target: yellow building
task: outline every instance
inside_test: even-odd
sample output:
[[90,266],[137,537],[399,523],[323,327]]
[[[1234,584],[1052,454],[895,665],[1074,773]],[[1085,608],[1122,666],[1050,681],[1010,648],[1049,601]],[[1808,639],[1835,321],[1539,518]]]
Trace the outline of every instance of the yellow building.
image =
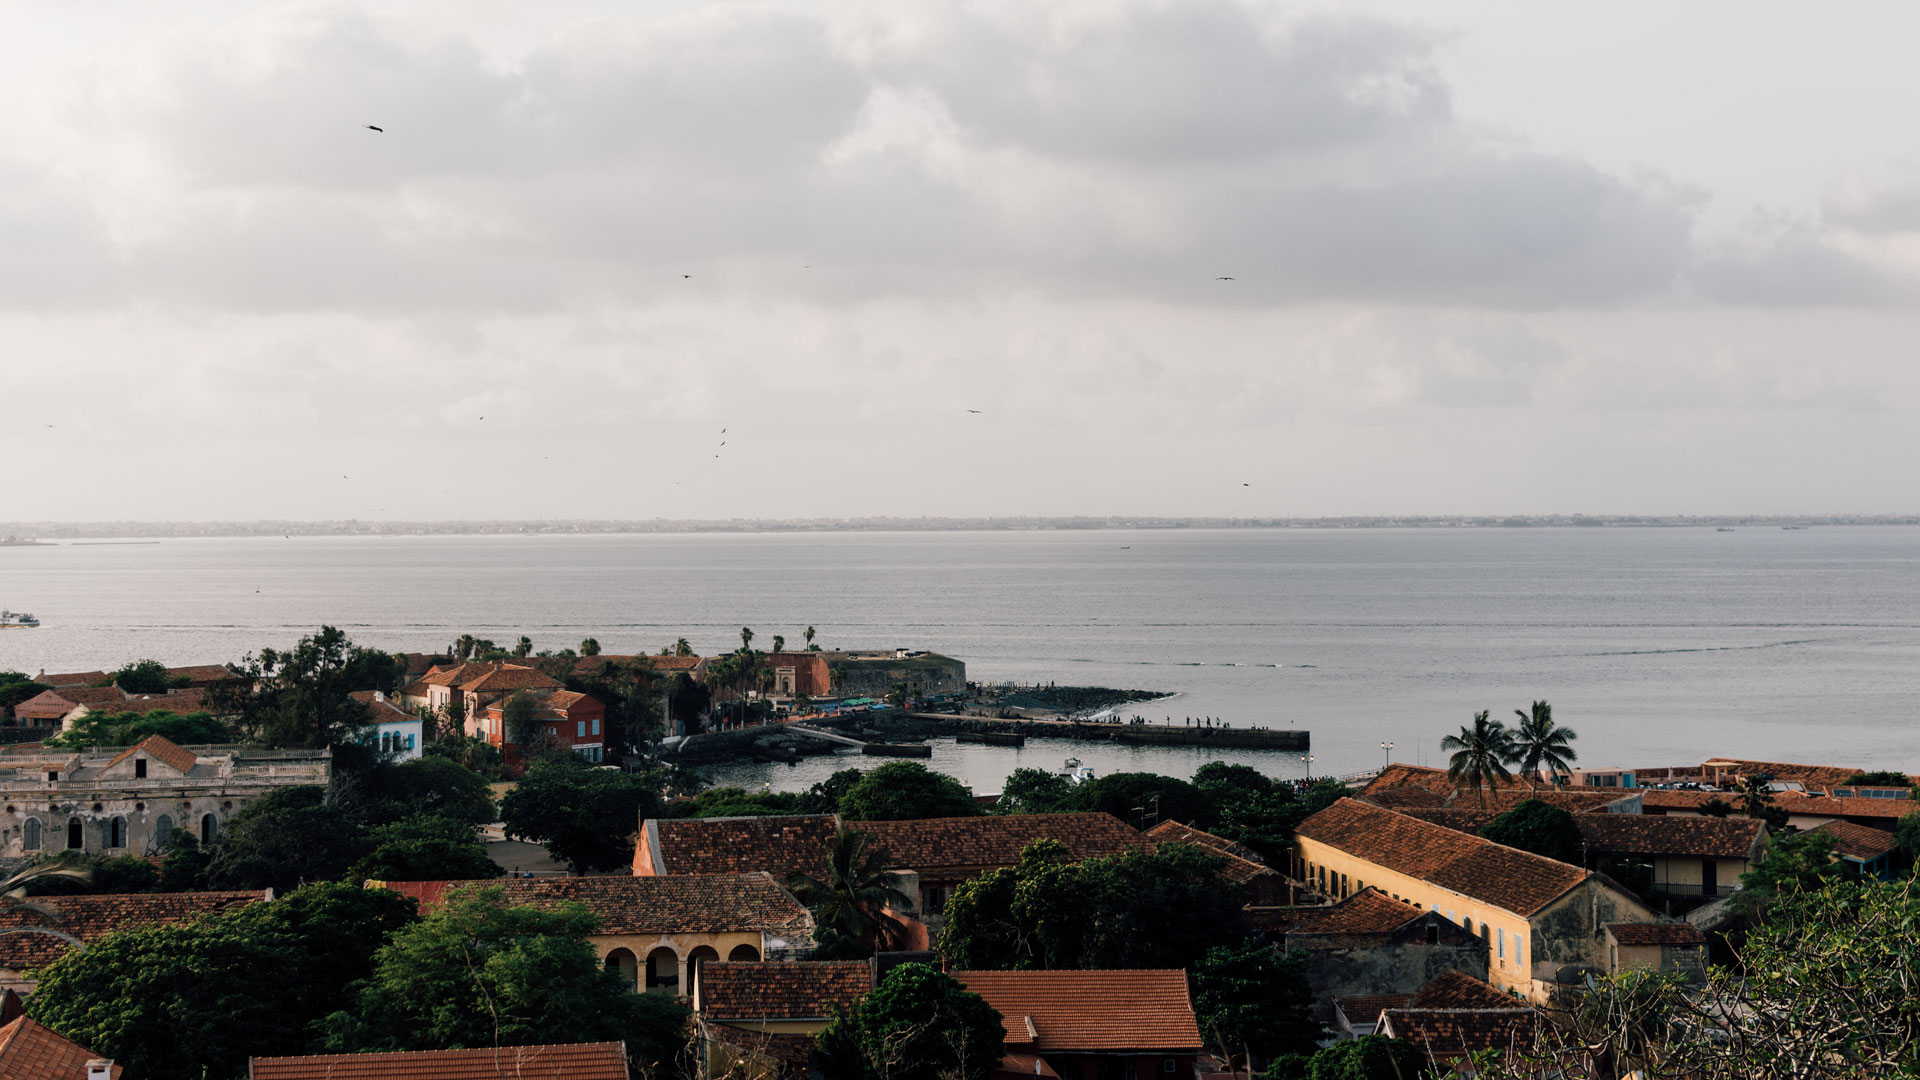
[[1602,928],[1608,923],[1657,922],[1657,916],[1637,899],[1603,875],[1349,798],[1343,799],[1303,822],[1296,832],[1295,874],[1314,888],[1338,899],[1369,886],[1416,906],[1435,911],[1481,937],[1488,951],[1488,982],[1508,992],[1543,1004],[1556,984],[1576,978],[1580,970],[1609,970]]

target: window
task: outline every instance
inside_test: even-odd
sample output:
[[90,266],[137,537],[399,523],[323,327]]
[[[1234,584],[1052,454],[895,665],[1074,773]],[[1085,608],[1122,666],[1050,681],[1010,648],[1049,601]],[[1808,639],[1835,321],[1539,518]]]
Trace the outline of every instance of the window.
[[1177,1059],[1173,1058],[1164,1058],[1161,1063],[1160,1070],[1163,1074],[1174,1074],[1177,1070]]
[[1517,933],[1514,937],[1514,966],[1524,971],[1525,967],[1523,959],[1523,936]]
[[75,817],[69,819],[67,829],[67,849],[83,849],[85,845],[84,830],[83,824],[79,818]]
[[597,736],[601,734],[601,719],[596,717],[591,722],[591,734]]
[[35,818],[28,818],[25,822],[23,828],[23,850],[34,851],[40,849],[42,841],[42,827],[40,821]]
[[174,828],[173,819],[168,815],[160,815],[155,824],[154,840],[155,846],[163,846]]
[[47,774],[47,778],[48,782],[58,782],[59,778],[59,772],[50,770]]
[[134,764],[134,775],[136,779],[146,779],[148,774],[147,769],[148,763],[146,759],[142,758],[136,758]]
[[414,750],[416,745],[416,736],[409,732],[406,736],[406,744],[405,749],[409,751]]
[[218,834],[218,821],[215,815],[207,812],[202,818],[200,832],[201,841],[202,845],[212,843]]
[[125,818],[117,816],[110,820],[108,830],[108,848],[124,848],[127,844],[127,823]]
[[1463,920],[1463,926],[1469,934],[1473,933],[1473,925],[1470,915]]
[[587,732],[587,726],[586,721],[582,720],[577,722],[577,730],[576,737],[584,737]]
[[1497,930],[1497,955],[1503,960],[1506,955],[1506,936],[1503,927]]
[[1438,945],[1438,929],[1436,924],[1429,922],[1426,928],[1426,943],[1429,945]]

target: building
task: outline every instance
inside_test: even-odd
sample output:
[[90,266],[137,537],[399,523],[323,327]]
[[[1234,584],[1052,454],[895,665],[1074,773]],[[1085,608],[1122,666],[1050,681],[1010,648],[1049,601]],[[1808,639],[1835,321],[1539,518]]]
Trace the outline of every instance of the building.
[[85,946],[114,930],[137,925],[159,925],[189,920],[273,899],[271,890],[79,895],[41,898],[39,902],[51,910],[51,919],[31,910],[18,907],[0,910],[0,933],[0,986],[29,993],[33,984],[24,974],[52,962],[68,951],[76,941]]
[[424,751],[425,733],[424,722],[420,717],[401,708],[377,690],[352,692],[349,696],[367,707],[373,727],[362,740],[376,747],[383,757],[396,762],[418,759]]
[[813,917],[770,875],[763,872],[659,877],[576,877],[481,881],[369,882],[370,886],[386,888],[415,898],[424,910],[439,905],[451,889],[463,887],[501,888],[511,903],[550,906],[565,902],[581,903],[595,915],[600,925],[589,937],[608,969],[618,971],[635,990],[692,996],[699,990],[701,966],[708,962],[794,959],[812,947]]
[[232,669],[225,665],[191,665],[176,667],[168,667],[166,671],[169,679],[175,681],[185,680],[185,688],[198,689],[205,689],[236,680],[236,676]]
[[110,673],[103,671],[93,671],[49,674],[44,669],[32,679],[38,684],[56,688],[79,687],[96,687],[107,683],[113,677]]
[[1484,790],[1466,790],[1457,787],[1444,770],[1403,764],[1387,766],[1354,795],[1376,806],[1399,810],[1450,810],[1501,813],[1531,798],[1576,813],[1600,812],[1634,814],[1640,812],[1640,791],[1610,790],[1588,790],[1533,783],[1515,776]]
[[1605,876],[1348,797],[1305,820],[1296,831],[1295,875],[1329,896],[1345,898],[1369,886],[1412,905],[1440,913],[1483,940],[1491,984],[1531,1000],[1544,1002],[1554,987],[1592,970],[1605,970],[1606,956],[1600,945],[1601,925],[1613,922],[1656,922],[1656,915],[1628,891]]
[[[953,971],[952,976],[988,1002],[1003,1018],[1007,1058],[1038,1059],[1063,1080],[1097,1080],[1125,1076],[1192,1080],[1195,1059],[1204,1049],[1191,1002],[1185,970]],[[1001,1072],[1034,1075],[1036,1068],[1017,1069],[1002,1061]]]
[[13,997],[5,1008],[0,1008],[0,1076],[10,1080],[120,1080],[124,1068],[23,1015],[18,997]]
[[[1151,843],[1138,832],[1105,812],[1068,814],[1008,815],[892,821],[845,822],[845,827],[867,833],[888,853],[888,864],[898,872],[898,888],[917,903],[916,911],[891,913],[906,926],[905,950],[925,949],[941,927],[943,906],[954,887],[986,871],[1016,865],[1024,848],[1039,839],[1061,842],[1073,860],[1146,849]],[[633,864],[635,875],[665,875],[716,870],[768,872],[783,882],[796,873],[822,878],[828,850],[843,824],[837,815],[792,815],[788,816],[693,819],[647,819],[642,821]]]
[[[1316,1018],[1339,1025],[1335,1007],[1340,999],[1386,995],[1410,995],[1448,971],[1462,971],[1484,980],[1488,969],[1488,952],[1480,938],[1439,913],[1396,899],[1369,885],[1310,919],[1287,929],[1284,940],[1287,951],[1308,953],[1307,978],[1316,999]],[[1369,1032],[1374,1019],[1366,1020]]]
[[250,1059],[248,1080],[504,1080],[630,1080],[626,1049],[621,1042],[380,1053],[344,1054]]
[[475,734],[472,722],[474,715],[486,706],[517,691],[526,690],[539,694],[561,689],[559,682],[527,664],[518,664],[508,661],[478,661],[436,666],[419,680],[425,690],[426,708],[438,714],[447,715],[456,709],[468,718],[468,734]]
[[1697,982],[1706,975],[1708,938],[1701,930],[1686,922],[1663,922],[1659,923],[1615,923],[1604,926],[1610,971],[1645,970],[1679,975]]
[[733,1075],[732,1068],[746,1075],[785,1075],[804,1070],[813,1035],[824,1029],[835,1011],[849,1012],[875,984],[875,967],[871,960],[836,962],[719,962],[706,965],[692,1004],[701,1033],[709,1076]]
[[91,711],[119,712],[119,706],[128,701],[128,695],[115,686],[79,686],[58,688],[45,691],[16,705],[14,711],[17,722],[26,725],[61,730],[68,721]]
[[1265,908],[1289,905],[1295,902],[1294,889],[1284,876],[1269,866],[1259,854],[1246,846],[1174,821],[1164,821],[1147,830],[1144,835],[1155,845],[1170,843],[1191,843],[1223,859],[1221,876],[1241,890],[1245,908]]
[[504,763],[511,771],[524,767],[526,755],[540,745],[564,747],[597,764],[605,758],[605,705],[587,694],[563,690],[552,690],[536,694],[532,722],[535,738],[523,740],[520,733],[510,731],[506,713],[511,697],[493,702],[469,720],[469,730],[502,750]]
[[819,697],[865,697],[882,698],[902,686],[910,698],[922,698],[938,694],[962,693],[967,690],[965,663],[933,652],[895,649],[869,652],[823,652],[810,654],[825,661],[829,681],[826,693],[807,695]]
[[164,837],[175,828],[192,828],[204,843],[212,840],[228,820],[257,798],[281,786],[325,785],[330,778],[330,750],[273,750],[215,746],[181,747],[162,737],[152,735],[133,747],[77,751],[43,748],[0,756],[0,857],[17,857],[72,848],[92,854],[159,854]]
[[1831,821],[1812,829],[1811,833],[1830,836],[1835,840],[1834,856],[1843,866],[1849,876],[1889,880],[1892,875],[1892,856],[1898,845],[1893,833],[1845,821]]
[[1421,989],[1404,1005],[1386,1008],[1379,1013],[1376,1033],[1413,1043],[1427,1059],[1449,1066],[1474,1053],[1496,1051],[1506,1055],[1531,1046],[1542,1019],[1534,1009],[1511,998],[1489,984],[1459,972],[1449,972]]

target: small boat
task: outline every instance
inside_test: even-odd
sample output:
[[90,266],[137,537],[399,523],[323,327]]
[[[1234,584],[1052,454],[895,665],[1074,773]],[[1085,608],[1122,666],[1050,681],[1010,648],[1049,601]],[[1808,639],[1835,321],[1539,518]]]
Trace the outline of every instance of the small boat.
[[15,613],[0,607],[0,629],[13,628],[34,628],[39,626],[40,622],[34,615],[26,613]]
[[1083,783],[1095,779],[1095,770],[1091,767],[1083,766],[1079,759],[1070,757],[1065,760],[1063,768],[1059,771],[1058,775],[1074,783]]

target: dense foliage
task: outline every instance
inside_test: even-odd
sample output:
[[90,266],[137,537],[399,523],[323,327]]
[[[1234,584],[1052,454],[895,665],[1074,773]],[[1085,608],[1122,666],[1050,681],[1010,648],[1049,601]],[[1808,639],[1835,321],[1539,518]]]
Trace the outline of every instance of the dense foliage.
[[177,715],[169,711],[156,710],[147,714],[90,712],[72,722],[71,728],[45,741],[47,745],[82,749],[106,746],[131,746],[150,736],[158,735],[180,745],[231,743],[237,741],[238,735],[229,725],[205,712]]
[[1146,968],[1194,968],[1215,945],[1238,944],[1245,932],[1238,892],[1219,878],[1220,858],[1191,845],[1179,844],[1072,863],[1060,843],[1043,840],[1029,845],[1017,867],[989,871],[957,887],[945,906],[947,920],[935,948],[950,967],[967,969]]
[[15,705],[36,696],[50,688],[32,680],[32,678],[22,673],[13,671],[0,671],[0,716],[10,723],[14,718],[13,709]]
[[1314,998],[1306,978],[1306,953],[1287,954],[1269,943],[1250,941],[1213,947],[1191,973],[1194,1008],[1202,1036],[1211,1050],[1227,1059],[1264,1061],[1283,1054],[1310,1054],[1316,1049],[1323,1028],[1312,1016]]
[[661,800],[649,779],[616,770],[592,768],[575,755],[568,754],[540,760],[501,802],[501,818],[509,835],[544,845],[553,856],[569,863],[576,872],[616,869],[631,863],[634,838],[642,818],[660,816]]
[[1153,773],[1134,772],[1113,774],[1078,784],[1054,809],[1065,812],[1103,811],[1137,827],[1149,827],[1159,821],[1173,820],[1204,829],[1213,825],[1214,805],[1193,783]]
[[324,626],[313,635],[301,639],[293,649],[283,652],[268,648],[242,662],[236,682],[210,690],[209,703],[215,712],[237,716],[241,732],[269,746],[318,748],[352,740],[371,720],[367,708],[350,697],[351,692],[371,689],[392,692],[398,670],[392,655],[354,645],[341,630]]
[[124,692],[130,694],[159,694],[171,689],[182,688],[191,685],[191,678],[170,676],[167,667],[157,660],[144,659],[128,663],[108,677],[110,682]]
[[344,873],[349,881],[473,880],[500,877],[504,872],[476,839],[473,825],[443,816],[422,814],[371,828],[367,841],[371,849]]
[[1579,866],[1582,862],[1582,837],[1570,812],[1535,799],[1530,799],[1522,802],[1481,829],[1482,836],[1497,843]]
[[982,810],[969,792],[954,778],[931,771],[914,761],[890,761],[864,774],[838,800],[839,813],[851,820],[903,820],[980,815]]
[[818,1036],[814,1066],[821,1074],[843,1080],[919,1079],[983,1080],[1004,1055],[1004,1029],[998,1012],[952,977],[925,963],[905,963],[891,969],[851,1012],[835,1017]]
[[1073,783],[1061,774],[1038,768],[1024,767],[1013,770],[1003,782],[1001,795],[991,810],[997,814],[1026,814],[1051,812],[1072,793]]
[[1312,1052],[1286,1055],[1276,1058],[1260,1076],[1260,1080],[1416,1080],[1421,1076],[1435,1075],[1426,1056],[1413,1043],[1378,1035],[1367,1035],[1356,1039],[1342,1040]]

